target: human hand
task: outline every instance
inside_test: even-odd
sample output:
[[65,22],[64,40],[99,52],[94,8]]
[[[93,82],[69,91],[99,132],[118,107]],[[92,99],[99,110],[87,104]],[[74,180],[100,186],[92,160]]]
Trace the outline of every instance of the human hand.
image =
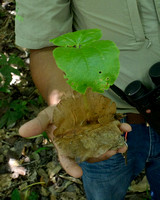
[[50,106],[48,107],[39,113],[37,117],[29,121],[20,127],[19,132],[19,134],[23,137],[30,137],[35,136],[40,134],[44,131],[46,131],[48,136],[54,144],[57,150],[59,160],[62,166],[67,173],[72,176],[76,178],[77,178],[81,177],[83,173],[81,167],[73,160],[68,157],[63,155],[57,146],[54,142],[54,137],[53,132],[56,128],[52,122],[53,120],[53,111],[55,106]]
[[[29,137],[41,134],[44,131],[46,131],[48,135],[48,136],[51,140],[54,143],[54,137],[53,133],[56,128],[52,122],[53,122],[53,111],[55,106],[50,106],[48,107],[39,113],[37,117],[21,126],[19,130],[19,134],[23,137]],[[75,161],[68,157],[62,154],[59,148],[54,144],[55,145],[58,154],[59,160],[62,166],[67,173],[72,176],[76,178],[77,178],[81,177],[83,173],[82,169]],[[106,153],[102,155],[98,158],[91,158],[87,161],[92,163],[94,162],[97,162],[108,159],[109,158],[117,153],[123,153],[127,150],[127,146],[125,145],[124,147],[120,148],[121,149],[107,151]],[[127,132],[131,131],[131,127],[127,124],[126,123],[122,123],[120,127],[121,131],[126,132]]]
[[[110,150],[106,152],[97,158],[95,157],[89,158],[87,161],[90,163],[98,162],[109,159],[109,158],[118,153],[121,153],[122,154],[126,152],[128,148],[127,144],[122,147],[118,149],[114,150]],[[120,127],[119,127],[122,132],[130,132],[132,129],[130,125],[126,123],[121,123]]]

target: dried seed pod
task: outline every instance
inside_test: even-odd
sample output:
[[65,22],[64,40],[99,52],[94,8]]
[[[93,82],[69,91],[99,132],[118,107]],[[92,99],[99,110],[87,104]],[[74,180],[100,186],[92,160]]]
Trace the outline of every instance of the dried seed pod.
[[103,154],[108,150],[120,148],[125,145],[124,139],[121,135],[122,133],[119,128],[120,124],[119,120],[114,116],[123,117],[121,114],[116,115],[116,104],[109,99],[98,93],[94,93],[88,89],[85,95],[80,94],[76,92],[69,98],[63,98],[59,104],[55,107],[53,115],[53,123],[57,128],[54,132],[54,140],[57,145],[62,153],[76,160],[84,161],[91,157],[98,157]]

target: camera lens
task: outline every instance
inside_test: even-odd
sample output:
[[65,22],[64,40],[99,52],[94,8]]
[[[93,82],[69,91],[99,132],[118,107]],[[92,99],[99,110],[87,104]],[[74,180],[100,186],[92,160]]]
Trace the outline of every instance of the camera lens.
[[157,63],[156,63],[150,68],[149,73],[150,76],[153,82],[156,86],[160,85],[160,62],[159,62]]
[[126,88],[124,92],[125,92],[125,94],[133,100],[139,99],[147,93],[148,92],[147,88],[139,81],[138,80],[131,82]]

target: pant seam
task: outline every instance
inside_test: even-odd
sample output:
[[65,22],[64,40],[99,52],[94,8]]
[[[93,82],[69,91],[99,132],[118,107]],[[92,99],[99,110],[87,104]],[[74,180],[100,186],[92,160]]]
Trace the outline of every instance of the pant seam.
[[149,125],[148,133],[149,131],[149,140],[150,138],[149,147],[148,155],[146,161],[147,162],[149,162],[149,159],[151,155],[152,141],[151,133],[151,129]]

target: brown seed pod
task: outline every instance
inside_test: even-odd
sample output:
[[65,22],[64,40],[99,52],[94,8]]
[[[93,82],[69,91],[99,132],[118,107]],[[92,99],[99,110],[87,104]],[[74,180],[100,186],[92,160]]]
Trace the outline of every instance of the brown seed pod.
[[115,149],[120,148],[125,145],[124,139],[121,135],[122,133],[119,128],[120,124],[118,119],[124,116],[120,114],[116,115],[116,104],[109,99],[98,93],[95,93],[88,89],[85,95],[80,94],[76,92],[70,97],[62,99],[60,103],[55,107],[53,115],[53,123],[57,128],[54,132],[54,140],[59,149],[64,155],[68,156],[73,159],[80,161],[84,161],[91,157],[98,157],[106,152],[106,151]]

